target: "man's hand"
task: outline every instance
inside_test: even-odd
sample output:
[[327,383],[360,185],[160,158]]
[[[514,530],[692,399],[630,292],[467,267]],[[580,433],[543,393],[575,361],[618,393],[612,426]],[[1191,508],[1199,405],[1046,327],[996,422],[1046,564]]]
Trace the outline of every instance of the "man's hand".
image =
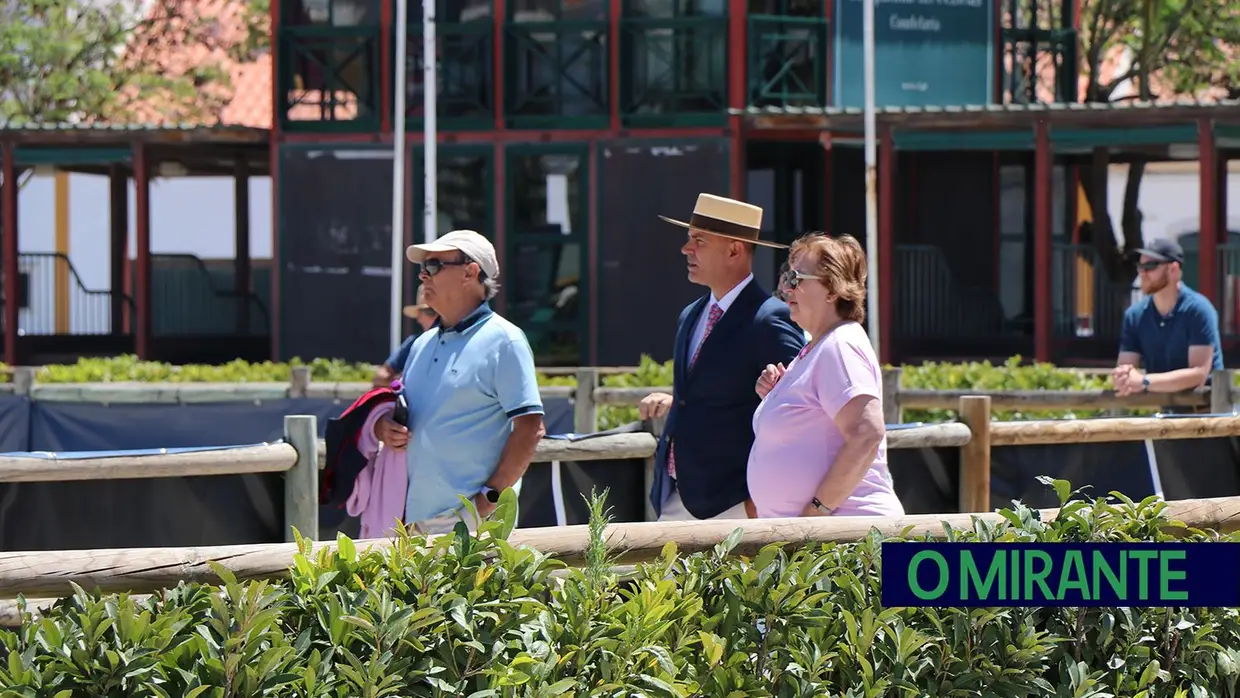
[[665,417],[670,410],[673,400],[673,396],[665,393],[660,393],[656,392],[648,395],[641,400],[639,404],[639,416],[641,420],[655,419]]
[[1113,374],[1112,378],[1117,395],[1124,397],[1143,392],[1144,388],[1143,381],[1143,374],[1133,366],[1120,366]]
[[409,433],[407,428],[398,424],[389,417],[382,417],[375,423],[374,432],[375,437],[387,447],[394,449],[403,449],[408,445]]
[[473,499],[474,506],[480,518],[484,519],[490,515],[497,508],[497,504],[491,503],[482,493],[478,493]]
[[786,369],[782,362],[776,365],[768,364],[759,377],[755,389],[757,393],[761,398],[765,398],[786,372]]

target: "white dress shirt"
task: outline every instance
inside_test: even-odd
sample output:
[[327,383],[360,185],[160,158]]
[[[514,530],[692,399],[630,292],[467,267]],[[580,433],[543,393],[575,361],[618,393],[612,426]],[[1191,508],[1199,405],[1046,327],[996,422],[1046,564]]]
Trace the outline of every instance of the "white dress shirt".
[[700,315],[691,338],[687,360],[691,361],[704,339],[706,327],[710,314],[711,305],[719,305],[724,315],[741,292],[754,278],[751,273],[721,298],[715,298],[712,292],[711,303],[707,305]]

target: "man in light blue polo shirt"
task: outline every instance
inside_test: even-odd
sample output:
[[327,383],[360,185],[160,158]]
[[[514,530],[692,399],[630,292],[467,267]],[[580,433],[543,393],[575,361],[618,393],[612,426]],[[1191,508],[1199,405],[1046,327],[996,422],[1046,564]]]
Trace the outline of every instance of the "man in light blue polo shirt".
[[435,242],[408,247],[407,257],[420,267],[419,275],[427,304],[439,314],[438,323],[415,340],[404,368],[404,393],[409,405],[408,429],[387,418],[376,423],[374,435],[388,447],[407,448],[408,487],[404,522],[427,534],[447,533],[460,520],[461,496],[469,497],[482,517],[492,513],[502,490],[519,484],[544,433],[543,412],[532,351],[522,330],[492,311],[487,302],[498,292],[499,267],[493,245],[475,231],[460,230],[448,233]]

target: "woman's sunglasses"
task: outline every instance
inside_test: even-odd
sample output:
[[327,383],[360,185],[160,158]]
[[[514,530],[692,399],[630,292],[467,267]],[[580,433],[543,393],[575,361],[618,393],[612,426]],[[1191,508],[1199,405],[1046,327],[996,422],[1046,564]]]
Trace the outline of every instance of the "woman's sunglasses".
[[791,269],[783,271],[780,277],[780,285],[790,290],[798,288],[801,281],[806,280],[822,280],[820,276],[808,274]]
[[822,277],[801,272],[790,268],[786,262],[781,268],[779,276],[779,284],[775,294],[777,298],[784,301],[788,300],[787,296],[788,292],[799,287],[802,280],[822,280]]
[[438,274],[444,267],[451,266],[462,266],[471,263],[470,261],[458,261],[454,262],[437,259],[429,259],[418,265],[420,267],[419,274],[424,271],[427,275],[432,277]]

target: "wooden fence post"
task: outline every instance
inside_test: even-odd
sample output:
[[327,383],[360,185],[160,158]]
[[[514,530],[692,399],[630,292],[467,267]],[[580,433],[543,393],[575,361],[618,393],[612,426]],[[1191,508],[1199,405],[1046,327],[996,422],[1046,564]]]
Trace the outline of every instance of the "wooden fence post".
[[971,434],[970,441],[960,448],[960,468],[959,501],[960,513],[986,513],[990,511],[991,437],[991,398],[987,396],[962,396],[960,400],[958,411],[960,420],[970,428]]
[[884,419],[886,424],[903,424],[903,413],[899,396],[902,371],[901,367],[893,367],[882,371],[881,381],[882,379]]
[[[658,521],[653,508],[649,495],[654,483],[654,475],[656,464],[653,452],[650,457],[646,459],[644,476],[643,480],[644,486],[643,494],[645,495],[645,521],[650,522]],[[645,421],[644,426],[654,436],[656,444],[655,449],[656,454],[660,439],[666,424],[666,416]]]
[[308,387],[311,379],[310,368],[306,366],[291,367],[289,398],[306,398]]
[[292,527],[296,527],[302,536],[314,540],[319,539],[319,484],[317,421],[316,416],[286,415],[284,421],[284,440],[294,447],[298,455],[295,465],[285,473],[284,489],[285,493],[285,528],[286,542],[293,542]]
[[1234,410],[1235,401],[1234,394],[1235,388],[1233,370],[1224,369],[1212,372],[1211,380],[1210,401],[1211,405],[1210,410],[1212,414],[1231,414]]
[[574,401],[574,432],[581,434],[596,432],[598,427],[597,416],[597,406],[594,399],[594,390],[599,386],[599,378],[598,369],[594,367],[579,367],[576,373],[577,383]]

